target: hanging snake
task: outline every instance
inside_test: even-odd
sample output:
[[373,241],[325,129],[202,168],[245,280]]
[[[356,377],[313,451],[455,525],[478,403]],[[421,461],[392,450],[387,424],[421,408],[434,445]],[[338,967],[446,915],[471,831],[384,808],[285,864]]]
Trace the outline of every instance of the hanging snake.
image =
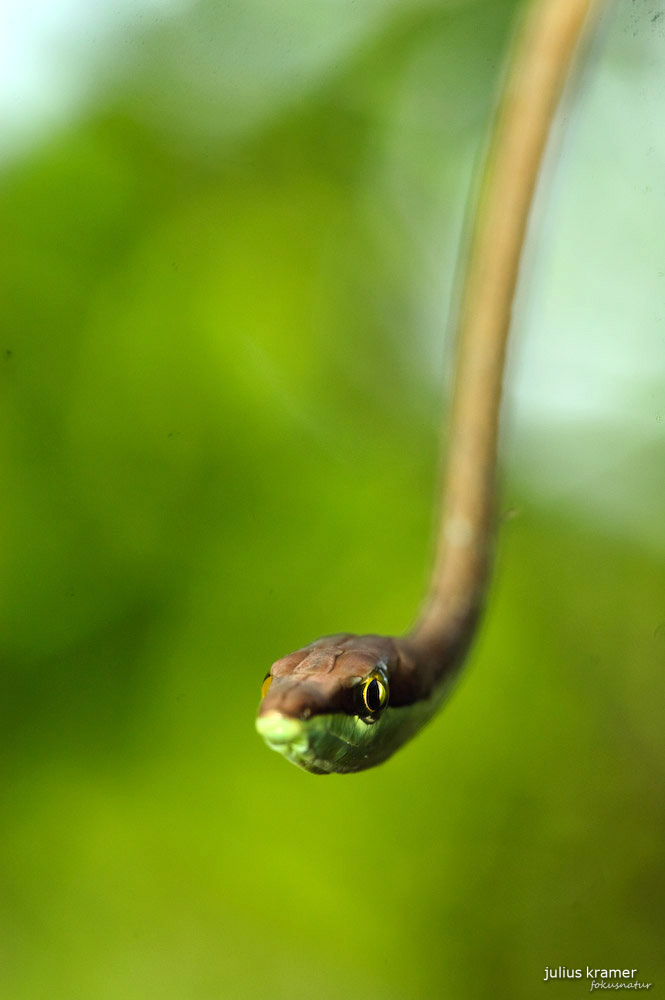
[[497,445],[503,372],[511,309],[531,202],[553,114],[593,0],[537,0],[529,5],[510,60],[487,157],[468,257],[457,325],[457,364],[444,482],[444,500],[440,537],[430,589],[416,624],[404,637],[343,634],[328,635],[276,661],[263,681],[256,727],[266,744],[303,769],[316,774],[357,772],[385,761],[429,720],[448,694],[469,649],[480,618],[489,581],[495,522]]

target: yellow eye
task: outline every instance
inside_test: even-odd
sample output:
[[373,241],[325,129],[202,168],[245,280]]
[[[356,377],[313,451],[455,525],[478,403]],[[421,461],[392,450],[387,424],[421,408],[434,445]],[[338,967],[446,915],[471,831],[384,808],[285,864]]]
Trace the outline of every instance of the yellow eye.
[[267,674],[263,681],[261,689],[261,697],[264,698],[268,691],[272,682],[272,678],[271,674]]
[[389,692],[387,679],[383,671],[377,670],[364,681],[361,686],[362,714],[367,720],[378,715],[387,705],[389,697]]

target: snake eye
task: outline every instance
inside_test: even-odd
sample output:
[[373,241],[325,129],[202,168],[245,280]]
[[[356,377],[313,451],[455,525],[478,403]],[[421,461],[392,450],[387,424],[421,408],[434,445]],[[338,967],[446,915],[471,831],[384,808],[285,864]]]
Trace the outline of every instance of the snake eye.
[[265,697],[271,685],[272,681],[272,676],[269,672],[265,677],[262,684],[261,691],[261,698]]
[[389,692],[387,679],[383,670],[377,670],[363,681],[360,687],[360,698],[361,704],[359,713],[365,722],[373,722],[388,704]]

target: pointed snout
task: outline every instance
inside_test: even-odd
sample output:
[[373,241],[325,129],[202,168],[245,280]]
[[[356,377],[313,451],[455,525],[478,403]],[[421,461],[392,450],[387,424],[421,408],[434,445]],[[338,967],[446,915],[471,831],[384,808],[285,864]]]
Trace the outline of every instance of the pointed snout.
[[280,747],[293,744],[304,738],[304,728],[302,722],[276,711],[271,711],[259,716],[256,720],[256,729],[267,743],[275,747]]

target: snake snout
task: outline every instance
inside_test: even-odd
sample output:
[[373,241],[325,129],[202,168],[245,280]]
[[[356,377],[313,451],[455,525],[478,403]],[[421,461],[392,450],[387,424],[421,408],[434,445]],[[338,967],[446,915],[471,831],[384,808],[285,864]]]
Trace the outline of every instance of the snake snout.
[[297,719],[291,718],[278,712],[273,711],[262,715],[256,719],[256,729],[266,742],[275,746],[283,746],[298,742],[303,737],[303,724]]

